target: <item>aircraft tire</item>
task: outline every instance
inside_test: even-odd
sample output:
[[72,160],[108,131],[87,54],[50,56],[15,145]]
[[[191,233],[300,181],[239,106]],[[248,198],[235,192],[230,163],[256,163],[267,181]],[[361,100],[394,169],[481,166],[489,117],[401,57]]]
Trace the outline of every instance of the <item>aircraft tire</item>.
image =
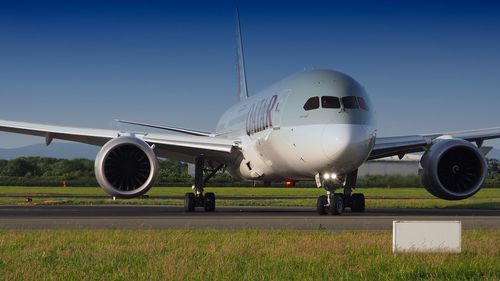
[[344,205],[342,196],[338,195],[339,194],[334,194],[333,199],[331,202],[329,210],[332,215],[341,215],[344,209]]
[[356,194],[352,194],[351,201],[352,202],[351,209],[352,212],[364,212],[365,210],[365,199],[364,194],[360,193],[354,193]]
[[206,193],[204,197],[204,208],[206,212],[211,212],[215,211],[215,194],[210,192],[211,193]]
[[194,193],[185,193],[184,204],[184,208],[185,212],[193,212],[195,209],[195,197]]
[[319,196],[317,200],[317,212],[319,215],[323,215],[327,214],[327,208],[326,210],[327,200],[327,196],[323,195],[321,196]]
[[350,198],[345,196],[343,193],[335,193],[335,196],[340,196],[342,199],[343,207],[342,212],[345,212],[345,208],[350,206]]

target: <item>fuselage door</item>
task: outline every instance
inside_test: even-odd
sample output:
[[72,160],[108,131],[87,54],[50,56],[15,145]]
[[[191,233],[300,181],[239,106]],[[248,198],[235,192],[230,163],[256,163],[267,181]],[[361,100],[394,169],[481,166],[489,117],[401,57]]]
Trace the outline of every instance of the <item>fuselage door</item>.
[[285,109],[286,102],[292,90],[288,89],[287,90],[283,90],[277,97],[277,101],[273,111],[272,112],[272,120],[273,126],[271,126],[275,129],[279,129],[281,125],[284,111]]

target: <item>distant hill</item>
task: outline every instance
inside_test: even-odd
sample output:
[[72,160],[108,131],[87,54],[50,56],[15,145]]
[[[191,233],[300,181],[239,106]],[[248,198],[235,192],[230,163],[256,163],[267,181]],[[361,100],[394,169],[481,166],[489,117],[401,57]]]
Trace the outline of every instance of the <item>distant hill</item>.
[[49,147],[44,144],[36,144],[18,148],[8,149],[0,149],[0,159],[12,159],[20,157],[26,157],[35,156],[56,158],[65,159],[84,158],[93,160],[96,156],[100,148],[100,147],[83,144],[75,143],[57,142],[53,142]]
[[487,154],[487,158],[495,158],[500,160],[500,149],[492,149],[490,153]]
[[[94,160],[100,148],[100,147],[83,144],[67,142],[54,142],[48,147],[44,144],[37,144],[11,149],[4,149],[0,148],[0,159],[12,159],[20,157],[38,156],[43,157],[48,157],[64,159],[68,159],[81,158]],[[489,158],[495,158],[500,160],[500,149],[492,149],[487,156]]]

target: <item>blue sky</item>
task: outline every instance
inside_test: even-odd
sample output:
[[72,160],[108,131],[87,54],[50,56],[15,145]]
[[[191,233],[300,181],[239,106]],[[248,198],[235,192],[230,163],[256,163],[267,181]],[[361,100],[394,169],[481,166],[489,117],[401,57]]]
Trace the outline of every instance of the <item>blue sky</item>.
[[[240,7],[250,94],[255,93],[276,81],[305,69],[322,68],[335,69],[349,74],[365,86],[376,106],[380,135],[387,136],[500,126],[500,3],[492,1],[428,1],[183,1],[179,3],[143,1],[1,1],[0,6],[0,119],[103,128],[138,129],[116,124],[112,119],[119,118],[199,129],[213,129],[222,112],[237,101],[235,54],[235,6]],[[13,147],[42,142],[39,138],[0,133],[0,147]],[[500,141],[491,141],[491,145],[500,148]]]

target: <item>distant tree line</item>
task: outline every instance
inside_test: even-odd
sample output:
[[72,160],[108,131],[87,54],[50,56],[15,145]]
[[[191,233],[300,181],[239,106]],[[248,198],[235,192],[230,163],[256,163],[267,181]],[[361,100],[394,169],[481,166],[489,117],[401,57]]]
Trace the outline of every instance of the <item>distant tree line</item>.
[[90,177],[94,175],[94,162],[86,159],[75,159],[71,160],[39,157],[22,157],[11,160],[0,160],[0,176],[19,177],[50,177],[57,176],[69,179],[84,177]]
[[[94,161],[86,159],[60,159],[40,157],[22,157],[10,160],[0,160],[0,186],[97,186],[98,184],[95,178],[94,169]],[[188,173],[187,163],[166,159],[159,159],[159,176],[156,185],[165,186],[192,186],[192,178]],[[225,173],[220,173],[211,179],[211,184],[219,185],[223,186],[228,185],[233,185],[252,184],[247,182],[238,182]]]
[[489,175],[490,178],[498,177],[500,174],[500,161],[497,159],[488,159],[488,163]]
[[[23,157],[10,160],[0,160],[0,186],[98,186],[94,173],[94,161],[86,159],[60,159],[40,157]],[[192,178],[188,173],[188,168],[186,163],[167,159],[159,159],[159,176],[156,186],[191,186],[193,182]],[[357,187],[422,187],[420,176],[415,175],[407,176],[378,176],[372,175],[358,179]],[[208,183],[209,186],[264,186],[264,182],[260,181],[240,181],[232,178],[226,173],[218,173]],[[500,161],[496,159],[488,159],[488,164],[489,168],[486,186],[491,187],[500,187]],[[300,181],[295,185],[299,187],[315,187],[314,181]],[[270,186],[283,186],[283,182],[275,182]]]

